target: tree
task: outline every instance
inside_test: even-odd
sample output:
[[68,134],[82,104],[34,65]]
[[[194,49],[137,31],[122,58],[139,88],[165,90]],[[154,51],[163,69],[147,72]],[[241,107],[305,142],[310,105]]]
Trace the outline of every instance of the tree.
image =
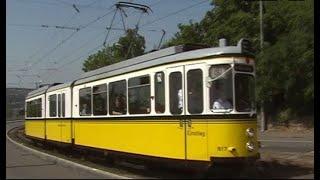
[[145,49],[145,41],[144,37],[138,34],[136,29],[128,29],[125,36],[119,38],[118,42],[113,44],[112,46],[108,46],[100,50],[96,53],[91,55],[84,61],[82,70],[86,72],[89,71],[93,70],[112,64],[128,59],[138,56],[143,54]]
[[314,6],[313,1],[309,0],[303,1],[280,1],[264,2],[264,48],[262,53],[259,46],[260,41],[259,36],[259,2],[255,1],[223,0],[214,0],[212,3],[213,7],[199,23],[179,24],[179,32],[170,40],[165,44],[170,45],[176,45],[186,43],[204,43],[214,46],[218,46],[218,39],[222,38],[226,38],[229,44],[235,45],[240,38],[244,37],[251,40],[256,51],[256,56],[257,78],[256,91],[258,104],[262,101],[267,103],[266,112],[275,116],[284,112],[289,112],[290,116],[295,115],[313,114],[314,92],[314,78],[313,74],[314,64],[314,23],[313,16]]

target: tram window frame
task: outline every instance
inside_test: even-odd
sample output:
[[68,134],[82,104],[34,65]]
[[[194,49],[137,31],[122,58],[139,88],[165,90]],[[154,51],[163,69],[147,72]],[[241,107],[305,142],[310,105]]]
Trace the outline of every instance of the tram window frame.
[[[113,116],[118,115],[126,115],[127,113],[127,82],[125,79],[117,81],[111,82],[110,81],[108,88],[108,96],[109,94],[108,102],[109,114]],[[117,110],[116,108],[118,107],[115,107],[117,103],[118,101],[119,106]]]
[[42,103],[41,98],[40,98],[30,101],[27,102],[26,113],[28,114],[26,114],[27,116],[25,117],[31,118],[38,117],[42,117]]
[[61,94],[58,94],[58,117],[61,117],[61,107],[62,109],[61,102]]
[[[165,92],[165,86],[166,88],[165,81],[165,74],[162,70],[161,72],[156,72],[154,76],[154,83],[155,97],[154,95],[155,101],[155,112],[158,114],[162,114],[164,113],[166,108],[165,97],[166,93]],[[159,77],[159,73],[160,74],[162,79],[160,81]]]
[[[92,88],[90,87],[87,87],[79,89],[79,115],[82,116],[91,116],[92,114]],[[86,113],[82,113],[83,109],[83,105],[86,105]],[[89,98],[85,99],[87,98],[84,96],[88,96]],[[86,104],[84,104],[84,100],[83,102],[84,99]]]
[[30,117],[30,101],[27,101],[26,103],[26,107],[25,111],[26,113],[26,117]]
[[[191,114],[199,114],[203,113],[204,109],[203,94],[204,96],[203,89],[203,73],[202,69],[198,68],[196,69],[191,69],[187,71],[187,92],[188,112]],[[196,80],[193,78],[197,77],[197,74],[189,74],[194,72],[196,73],[200,72],[200,79],[196,79]],[[200,83],[201,84],[196,84],[196,83]]]
[[[170,113],[174,115],[181,115],[183,112],[184,105],[183,90],[183,85],[182,72],[178,71],[174,71],[169,74],[169,97],[170,109]],[[179,74],[180,77],[176,77],[176,78],[180,78],[180,83],[175,82],[171,79],[174,74]],[[179,86],[176,89],[172,87],[175,87],[176,85],[180,85],[180,89]],[[179,95],[180,91],[181,89],[181,95]],[[183,107],[178,107],[181,106]],[[175,108],[177,109],[172,109]],[[176,101],[173,101],[174,100]],[[179,102],[180,101],[182,102]]]
[[57,94],[51,94],[53,95],[49,95],[49,117],[57,117]]
[[[92,101],[93,103],[92,108],[92,112],[94,116],[108,115],[108,88],[107,84],[100,84],[98,85],[93,86],[92,91]],[[97,111],[97,107],[101,107],[94,101],[96,101],[96,97],[100,97],[101,99],[101,95],[105,94],[105,99],[102,98],[103,100],[104,107],[101,108],[105,110],[103,111]],[[105,90],[104,88],[101,92],[100,87],[105,86]]]
[[61,104],[62,108],[61,107],[62,110],[61,114],[63,118],[64,116],[65,118],[65,106],[66,108],[65,103],[65,93],[62,93],[61,97],[62,95],[62,106]]
[[[151,93],[151,80],[150,75],[144,75],[140,76],[131,78],[128,79],[128,104],[129,114],[150,114],[151,112],[151,97],[150,99]],[[133,93],[134,94],[136,95],[134,97]],[[130,101],[134,100],[133,101],[133,102]],[[133,104],[135,105],[130,105]]]

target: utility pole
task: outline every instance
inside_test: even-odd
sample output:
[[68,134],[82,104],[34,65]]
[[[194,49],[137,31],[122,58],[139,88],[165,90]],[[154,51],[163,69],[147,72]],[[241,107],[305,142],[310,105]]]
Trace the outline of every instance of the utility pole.
[[[260,49],[262,53],[263,51],[263,41],[264,43],[263,36],[264,38],[263,33],[263,4],[262,0],[259,1],[260,13]],[[267,120],[265,118],[264,105],[264,101],[261,102],[261,107],[260,111],[261,111],[260,115],[261,121],[261,132],[265,132],[263,131],[267,130]]]

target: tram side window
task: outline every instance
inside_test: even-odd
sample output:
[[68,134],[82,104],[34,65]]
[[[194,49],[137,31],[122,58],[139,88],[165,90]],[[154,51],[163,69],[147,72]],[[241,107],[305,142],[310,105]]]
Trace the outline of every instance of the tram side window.
[[140,77],[130,78],[128,82],[129,109],[129,113],[132,114],[149,114],[150,112],[150,102],[150,77],[148,76],[142,76]]
[[126,114],[127,110],[127,102],[126,98],[127,94],[126,80],[123,80],[119,81],[113,82],[109,84],[109,111],[111,115],[119,115]]
[[34,103],[35,105],[34,101],[31,101],[27,102],[27,117],[35,117],[35,108]]
[[61,117],[61,94],[58,94],[58,117]]
[[49,98],[49,116],[52,117],[56,117],[57,113],[57,97],[55,93],[54,95],[50,95]]
[[98,85],[93,87],[93,114],[96,115],[107,115],[108,110],[107,109],[107,85],[105,84],[101,84],[103,85]]
[[181,72],[174,72],[169,75],[169,86],[170,92],[169,90],[170,104],[170,112],[173,114],[181,114],[183,110],[183,102],[182,83],[182,76]]
[[42,113],[41,111],[42,107],[41,107],[42,105],[41,98],[31,101],[27,102],[27,107],[26,111],[27,113],[27,117],[41,117]]
[[165,111],[165,79],[164,74],[163,72],[159,72],[157,73],[156,73],[154,78],[155,80],[155,109],[156,113],[164,113]]
[[79,110],[80,116],[86,116],[91,115],[91,87],[87,87],[89,88],[83,88],[79,90],[79,108],[80,108]]
[[203,111],[203,77],[202,70],[200,69],[195,69],[187,72],[187,76],[188,102],[188,112],[192,114],[196,114],[204,112]]
[[31,107],[30,102],[26,102],[26,117],[30,117],[31,113],[30,108]]
[[65,93],[63,93],[62,96],[62,117],[65,117]]
[[42,105],[41,98],[40,98],[36,100],[35,99],[36,106],[35,104],[36,113],[35,117],[41,117],[42,113]]

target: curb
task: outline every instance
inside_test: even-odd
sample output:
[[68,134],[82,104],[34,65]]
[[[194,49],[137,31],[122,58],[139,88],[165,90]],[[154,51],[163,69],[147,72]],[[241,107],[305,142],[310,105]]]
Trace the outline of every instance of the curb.
[[93,173],[99,174],[104,176],[108,176],[108,178],[123,179],[131,179],[131,178],[123,176],[121,176],[111,173],[94,168],[80,164],[61,158],[51,155],[47,154],[31,148],[25,146],[11,139],[8,135],[8,131],[7,130],[6,136],[8,140],[17,146],[18,146],[21,148],[31,152],[42,159],[54,161],[55,163],[64,165],[68,167],[77,168],[80,170],[85,170],[90,172]]
[[6,124],[14,123],[19,122],[23,122],[25,120],[13,120],[11,121],[6,121]]

